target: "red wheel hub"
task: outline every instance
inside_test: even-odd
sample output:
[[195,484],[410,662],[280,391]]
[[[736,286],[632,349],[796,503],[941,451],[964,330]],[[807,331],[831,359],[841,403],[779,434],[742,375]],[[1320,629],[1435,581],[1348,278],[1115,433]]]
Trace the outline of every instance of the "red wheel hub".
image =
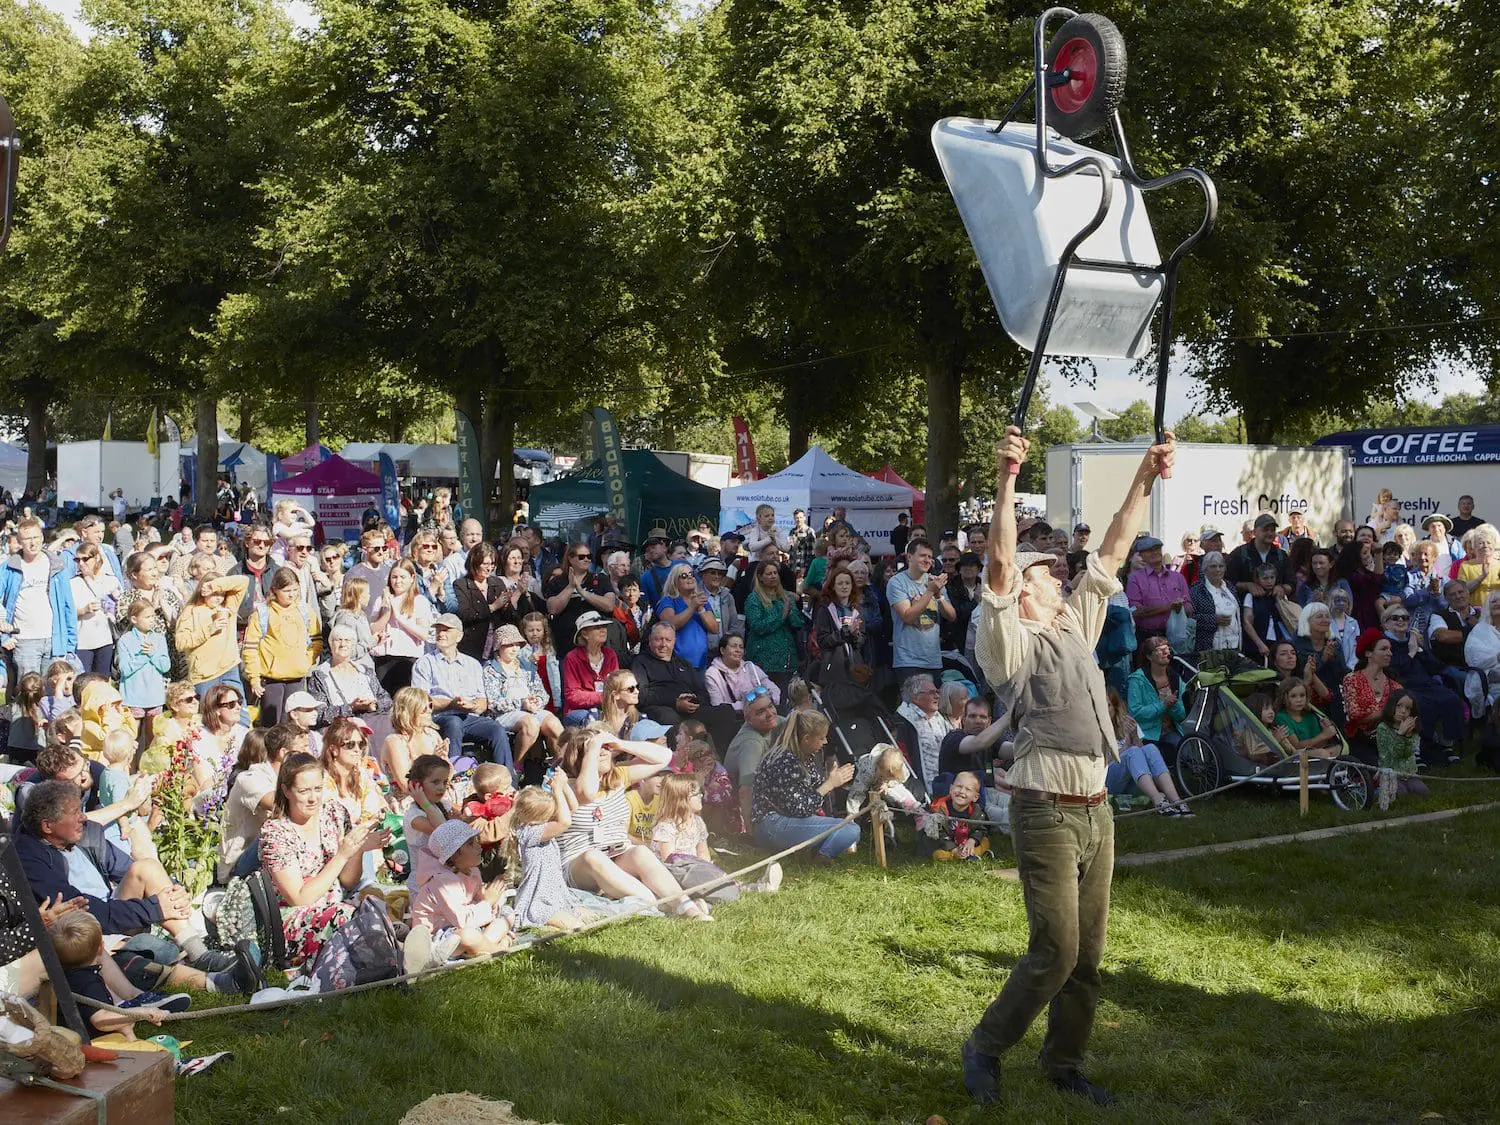
[[1050,87],[1051,102],[1058,111],[1071,114],[1081,111],[1094,93],[1099,75],[1099,57],[1094,45],[1085,38],[1075,37],[1062,45],[1055,55],[1051,69],[1052,76],[1060,76],[1066,72],[1068,76],[1066,81]]

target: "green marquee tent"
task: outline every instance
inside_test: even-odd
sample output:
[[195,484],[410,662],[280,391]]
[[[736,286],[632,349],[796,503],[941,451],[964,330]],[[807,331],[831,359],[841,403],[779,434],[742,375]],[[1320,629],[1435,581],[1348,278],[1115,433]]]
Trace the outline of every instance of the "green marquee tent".
[[[683,537],[702,520],[716,528],[719,514],[719,491],[673,471],[653,453],[646,450],[628,449],[620,451],[625,475],[626,534],[631,544],[639,544],[653,526],[664,526],[673,538]],[[597,460],[554,481],[533,487],[529,494],[531,520],[542,527],[544,534],[565,536],[576,529],[582,530],[593,517],[609,511],[601,463]]]

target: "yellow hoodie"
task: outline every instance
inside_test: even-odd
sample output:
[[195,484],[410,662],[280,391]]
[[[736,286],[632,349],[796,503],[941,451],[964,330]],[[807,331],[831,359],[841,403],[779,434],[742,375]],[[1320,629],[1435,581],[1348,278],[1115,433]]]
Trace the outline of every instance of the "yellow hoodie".
[[316,613],[311,613],[300,599],[284,609],[272,599],[260,605],[250,614],[244,638],[243,654],[246,677],[253,689],[263,680],[287,681],[305,678],[320,655],[320,620]]
[[223,611],[225,624],[217,629],[210,608],[196,599],[181,612],[175,627],[176,648],[187,661],[187,679],[194,684],[201,684],[224,674],[239,663],[239,653],[236,642],[236,616],[239,605],[246,593],[249,581],[245,575],[217,577],[209,581],[226,595]]
[[132,739],[136,739],[137,721],[123,705],[120,694],[116,688],[106,680],[89,682],[83,690],[80,701],[80,712],[83,720],[82,739],[85,754],[96,761],[102,758],[104,740],[110,732],[118,729],[126,731]]

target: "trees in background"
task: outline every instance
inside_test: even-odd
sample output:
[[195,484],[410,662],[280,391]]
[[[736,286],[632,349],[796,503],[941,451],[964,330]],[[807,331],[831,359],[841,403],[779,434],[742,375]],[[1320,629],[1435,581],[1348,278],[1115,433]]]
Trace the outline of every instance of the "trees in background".
[[[928,130],[942,115],[997,115],[1027,79],[1033,6],[968,0],[834,0],[818,5],[726,0],[684,16],[630,0],[321,0],[315,29],[295,34],[271,0],[98,0],[87,44],[42,8],[0,0],[0,56],[20,61],[3,80],[27,143],[18,232],[0,269],[0,395],[39,452],[48,434],[95,436],[110,413],[118,436],[136,436],[154,406],[194,415],[209,474],[217,425],[296,448],[311,414],[328,436],[414,440],[449,431],[454,403],[472,417],[508,504],[511,447],[520,442],[582,447],[586,407],[610,406],[628,437],[729,451],[732,414],[749,418],[771,469],[820,440],[859,469],[889,463],[927,489],[932,523],[952,524],[960,494],[989,491],[994,447],[1027,357],[1004,336],[930,148]],[[1131,50],[1126,126],[1146,170],[1196,163],[1214,174],[1224,199],[1218,230],[1185,267],[1177,349],[1222,422],[1179,421],[1183,440],[1294,440],[1368,419],[1426,420],[1425,389],[1443,363],[1495,369],[1500,226],[1488,201],[1500,155],[1488,31],[1477,1],[1282,0],[1229,10],[1188,0],[1114,10]],[[1022,484],[1041,488],[1044,445],[1082,434],[1072,412],[1039,396],[1028,421],[1038,451]],[[1197,220],[1195,199],[1152,200],[1164,246]],[[1144,402],[1102,430],[1129,438],[1151,427]],[[1488,413],[1489,399],[1442,409]]]

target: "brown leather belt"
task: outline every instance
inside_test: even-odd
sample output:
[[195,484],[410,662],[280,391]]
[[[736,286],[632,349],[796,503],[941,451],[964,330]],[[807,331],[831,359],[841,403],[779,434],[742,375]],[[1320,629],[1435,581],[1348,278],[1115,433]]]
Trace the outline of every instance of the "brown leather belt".
[[1000,786],[1014,796],[1029,799],[1074,806],[1096,807],[1108,800],[1108,790],[1102,790],[1091,796],[1056,793],[1020,787]]

